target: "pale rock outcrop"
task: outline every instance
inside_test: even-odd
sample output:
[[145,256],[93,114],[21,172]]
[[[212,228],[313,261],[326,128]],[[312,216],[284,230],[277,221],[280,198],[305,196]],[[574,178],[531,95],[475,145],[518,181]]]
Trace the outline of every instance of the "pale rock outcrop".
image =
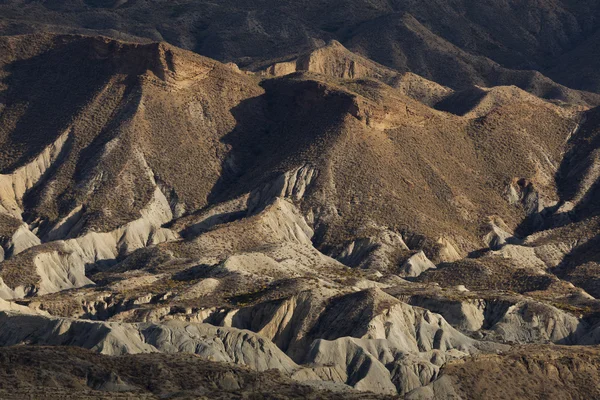
[[440,366],[448,359],[460,358],[478,351],[476,342],[452,328],[440,315],[401,302],[377,289],[370,289],[358,293],[332,298],[334,291],[307,291],[287,299],[268,302],[229,312],[223,316],[220,323],[225,326],[232,326],[251,330],[271,340],[295,360],[309,366],[322,379],[349,385],[357,389],[390,394],[398,392],[406,393],[417,387],[429,384],[438,375]]
[[220,280],[213,278],[206,278],[195,284],[188,289],[182,294],[177,297],[182,300],[188,300],[208,296],[216,290],[217,290],[220,284]]
[[9,174],[0,175],[0,212],[4,212],[20,220],[23,212],[22,205],[22,200],[25,193],[36,185],[48,170],[59,157],[64,146],[69,136],[69,130],[67,130],[56,139],[53,143],[48,146],[35,158],[32,161]]
[[[92,232],[80,237],[63,241],[56,241],[49,244],[47,248],[37,253],[33,258],[33,263],[40,278],[37,290],[38,295],[94,284],[85,275],[86,266],[95,264],[100,261],[113,260],[119,255],[125,255],[135,250],[162,241],[177,239],[175,232],[160,227],[171,219],[172,215],[166,199],[160,190],[156,188],[151,202],[141,212],[141,218],[131,222],[111,232],[96,233]],[[21,297],[22,291],[10,294],[5,290],[0,290],[0,296],[6,299]]]
[[300,272],[288,271],[282,269],[280,264],[272,258],[262,253],[256,252],[258,253],[246,253],[233,255],[225,260],[222,265],[222,269],[230,273],[236,273],[242,275],[254,275],[261,276],[278,277],[282,274],[287,276],[286,272],[291,272],[295,276],[300,276]]
[[320,317],[311,333],[315,339],[320,338],[328,340],[333,340],[345,336],[368,339],[386,339],[390,346],[405,352],[416,353],[438,350],[445,351],[455,349],[465,353],[476,352],[476,342],[456,330],[440,315],[418,307],[414,307],[402,302],[378,289],[370,289],[365,291],[335,298]]
[[[133,155],[139,159],[154,187],[153,195],[150,201],[140,212],[140,218],[130,222],[110,232],[91,232],[84,235],[70,239],[53,241],[48,251],[43,251],[35,256],[33,260],[38,274],[40,278],[38,294],[52,293],[62,290],[93,284],[85,275],[86,267],[101,261],[110,261],[121,255],[126,255],[138,249],[163,242],[178,239],[177,233],[161,226],[174,218],[168,201],[156,183],[152,172],[141,154],[137,153]],[[50,240],[62,237],[76,236],[80,232],[83,221],[84,206],[77,206],[68,215],[56,223],[45,237]]]
[[427,270],[436,268],[435,264],[428,259],[423,251],[420,251],[408,258],[400,268],[399,275],[402,277],[417,277]]
[[481,299],[467,299],[455,300],[438,297],[424,296],[412,296],[408,302],[412,305],[421,307],[440,314],[454,327],[463,331],[477,331],[483,327],[485,320],[485,315],[487,303]]
[[314,276],[315,272],[319,274],[319,281],[324,282],[330,285],[335,285],[334,280],[344,273],[347,268],[335,260],[324,255],[314,248],[305,244],[290,241],[275,245],[270,245],[252,252],[240,252],[227,258],[218,265],[218,274],[233,274],[264,281],[265,279],[269,281],[310,276]]
[[390,343],[398,348],[413,352],[421,352],[436,349],[444,351],[454,349],[466,352],[475,350],[473,341],[450,326],[439,314],[435,314],[425,310],[412,307],[404,303],[392,307],[384,314],[380,314],[370,322],[367,333],[364,337],[377,338],[386,338]]
[[66,243],[60,243],[58,249],[54,251],[39,254],[34,257],[34,262],[38,276],[40,277],[37,294],[40,295],[57,292],[62,290],[86,286],[94,283],[85,276],[86,259],[81,254],[78,250]]
[[[382,289],[391,287],[394,284],[391,282],[381,282],[375,281],[368,279],[359,279],[353,283],[352,288],[355,291],[359,291],[367,289],[378,288]],[[402,279],[403,278],[395,277],[398,279]]]
[[452,262],[460,260],[462,258],[460,253],[448,238],[444,237],[439,237],[437,242],[440,246],[437,256],[440,262]]
[[424,355],[401,354],[395,361],[391,370],[391,377],[392,381],[396,387],[398,394],[403,395],[415,389],[428,384],[438,377],[441,366],[434,363],[435,357],[429,360]]
[[422,386],[430,384],[439,374],[440,366],[448,360],[465,356],[464,353],[453,351],[445,353],[437,351],[414,354],[409,353],[390,345],[389,341],[382,339],[359,339],[348,337],[344,337],[332,341],[318,340],[313,343],[307,357],[307,363],[321,379],[344,383],[356,389],[386,394],[398,394],[402,395]]
[[195,311],[188,310],[184,313],[175,314],[171,313],[163,318],[164,321],[172,320],[176,320],[189,322],[202,323],[211,323],[214,315],[217,313],[217,309],[213,307],[214,308],[206,308]]
[[27,306],[21,305],[11,301],[7,301],[0,298],[0,312],[13,312],[22,314],[27,315],[49,315],[44,311],[36,310]]
[[564,344],[576,344],[588,329],[588,325],[573,315],[546,304],[530,300],[523,300],[519,301],[514,299],[496,300],[471,298],[459,299],[449,299],[441,297],[413,296],[409,303],[441,314],[453,326],[464,331],[481,331],[488,335],[511,342],[526,343],[543,343],[550,342]]
[[282,174],[272,181],[257,189],[251,192],[248,201],[248,212],[252,213],[261,208],[270,202],[275,198],[284,198],[293,201],[299,201],[303,198],[305,194],[318,175],[318,170],[309,165],[305,165],[286,172]]
[[99,261],[115,259],[119,255],[127,254],[137,249],[153,244],[157,238],[163,241],[176,239],[176,235],[172,231],[159,227],[172,219],[172,214],[165,197],[157,187],[152,200],[147,207],[141,210],[141,218],[125,225],[112,232],[102,233],[90,233],[78,238],[55,242],[63,246],[61,251],[48,254],[42,254],[38,256],[35,263],[38,273],[42,278],[40,285],[40,294],[53,292],[70,288],[82,286],[93,283],[85,277],[85,266]]
[[500,256],[507,259],[512,259],[515,267],[528,268],[536,271],[541,274],[546,273],[548,270],[556,267],[563,261],[564,257],[572,251],[576,244],[571,240],[563,239],[545,240],[545,236],[552,235],[551,231],[544,231],[534,234],[521,241],[519,245],[510,234],[506,233],[505,237],[498,232],[491,238],[492,232],[486,237],[491,248],[496,250],[489,253],[490,256]]
[[120,254],[127,254],[137,249],[153,244],[169,240],[175,240],[177,237],[175,233],[167,229],[161,228],[162,225],[170,221],[173,216],[167,199],[158,187],[156,186],[153,197],[149,204],[140,211],[141,218],[127,224],[122,228],[118,229],[115,236],[120,235],[118,239],[118,249]]
[[44,237],[43,237],[45,241],[52,241],[62,239],[66,239],[77,236],[82,226],[84,209],[82,205],[79,205],[72,210],[68,215],[60,219]]
[[6,249],[5,256],[11,257],[20,253],[30,248],[42,244],[39,238],[29,230],[29,228],[26,224],[22,224],[14,233],[6,245]]
[[297,208],[288,200],[277,197],[259,213],[240,221],[235,221],[218,227],[195,238],[194,242],[197,247],[203,249],[204,254],[228,254],[253,250],[258,247],[264,247],[268,245],[275,245],[279,246],[283,243],[294,243],[312,248],[312,241],[313,231]]
[[563,261],[564,257],[580,244],[579,241],[571,237],[556,237],[554,230],[548,230],[535,233],[529,236],[524,240],[523,245],[534,248],[537,257],[545,263],[549,268],[553,268],[557,266]]
[[489,256],[500,256],[504,258],[512,260],[515,267],[522,268],[526,268],[541,274],[546,274],[547,264],[539,258],[535,248],[517,245],[511,245],[509,244],[502,247],[500,250],[492,252]]
[[489,224],[489,231],[484,237],[484,241],[490,249],[498,250],[503,246],[509,242],[513,235],[504,229],[508,227],[501,227],[497,225],[493,220]]
[[185,218],[175,224],[175,229],[180,230],[184,236],[197,235],[204,233],[216,226],[226,224],[245,217],[250,217],[260,213],[277,199],[284,199],[291,203],[300,201],[318,176],[318,170],[308,165],[304,165],[281,174],[273,180],[246,194],[210,207],[197,215]]
[[542,261],[548,268],[554,268],[558,266],[562,262],[565,257],[572,249],[572,245],[562,242],[554,242],[534,247],[536,257]]
[[68,345],[82,347],[104,354],[113,355],[145,353],[158,351],[155,347],[144,342],[142,337],[137,329],[132,329],[132,326],[119,324],[45,317],[34,315],[24,315],[12,312],[1,312],[0,317],[0,345],[5,346],[24,344],[34,344],[50,346],[61,346]]
[[161,352],[171,353],[182,352],[194,353],[209,359],[246,365],[256,370],[261,371],[274,368],[290,373],[300,368],[284,354],[272,343],[266,339],[251,332],[229,328],[220,328],[205,324],[193,324],[178,322],[168,322],[160,325],[152,325],[140,324],[139,328],[146,343],[150,343]]
[[410,299],[410,304],[416,305],[440,314],[453,326],[464,331],[476,332],[480,330],[497,338],[511,342],[528,343],[541,343],[550,342],[564,344],[575,344],[588,329],[587,325],[576,317],[555,307],[531,300],[524,300],[518,301],[513,299],[499,300],[468,298],[458,300],[439,297],[415,296]]
[[310,343],[307,342],[307,334],[319,313],[323,309],[325,299],[335,294],[335,290],[322,289],[306,291],[286,299],[262,303],[252,307],[248,307],[236,310],[225,317],[221,323],[225,326],[230,326],[242,329],[247,329],[258,333],[272,341],[294,359],[298,357]]
[[12,288],[7,285],[1,277],[0,279],[0,298],[6,300],[22,298],[31,293],[31,288],[23,286],[19,286]]
[[288,373],[292,373],[300,368],[267,339],[249,331],[176,321],[171,321],[160,324],[146,323],[115,323],[55,318],[38,315],[26,315],[10,311],[0,313],[0,346],[9,346],[27,343],[48,346],[78,346],[109,355],[119,355],[155,352],[172,353],[192,353],[209,360],[235,363],[248,366],[259,371],[275,368]]
[[532,301],[524,301],[511,306],[506,312],[490,329],[505,341],[523,343],[536,343],[551,342],[565,344],[577,344],[588,329],[587,325],[574,316],[549,305]]
[[261,219],[263,226],[271,231],[283,241],[289,241],[312,246],[311,239],[314,233],[312,229],[306,222],[304,218],[292,204],[277,197],[273,204],[274,212],[264,214]]
[[543,222],[539,214],[544,208],[543,200],[540,196],[540,194],[534,184],[526,179],[522,178],[520,179],[516,179],[507,187],[505,195],[509,203],[509,204],[522,206],[527,215],[538,217],[534,224],[539,224]]
[[[377,393],[396,394],[396,389],[391,380],[390,372],[386,368],[384,364],[378,360],[378,357],[373,355],[364,348],[366,341],[345,337],[332,341],[318,340],[313,343],[307,358],[315,373],[323,380],[331,380],[335,382],[345,383],[357,389],[372,391]],[[393,361],[391,354],[388,361]]]
[[385,229],[380,229],[376,234],[366,237],[357,239],[348,244],[335,258],[344,264],[352,267],[363,268],[367,268],[385,271],[395,266],[399,253],[410,251],[402,238],[398,233]]

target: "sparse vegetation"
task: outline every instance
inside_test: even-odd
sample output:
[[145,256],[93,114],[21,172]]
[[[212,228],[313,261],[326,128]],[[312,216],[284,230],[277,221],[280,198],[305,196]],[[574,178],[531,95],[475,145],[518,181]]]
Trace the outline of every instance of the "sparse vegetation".
[[[599,380],[595,348],[560,347],[560,344],[600,344],[600,249],[598,196],[600,95],[565,87],[532,68],[539,68],[565,82],[564,67],[577,64],[566,51],[599,50],[592,42],[597,8],[591,1],[537,1],[461,2],[324,0],[307,2],[163,1],[0,1],[0,34],[39,30],[36,34],[0,36],[0,276],[6,285],[0,288],[0,397],[165,398],[178,397],[259,399],[384,398],[388,393],[417,398],[538,398],[583,398]],[[591,57],[578,85],[597,90],[598,61]],[[195,52],[239,63],[225,65]],[[71,346],[83,346],[115,357],[93,354]]]

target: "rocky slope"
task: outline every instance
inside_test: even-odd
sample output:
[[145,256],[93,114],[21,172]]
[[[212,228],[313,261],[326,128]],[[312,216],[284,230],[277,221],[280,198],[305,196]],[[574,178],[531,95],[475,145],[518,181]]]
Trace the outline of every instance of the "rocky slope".
[[259,398],[276,395],[278,399],[382,399],[393,397],[353,392],[334,387],[329,388],[302,384],[292,380],[276,370],[258,372],[247,368],[211,361],[200,362],[196,356],[182,354],[165,357],[159,354],[150,354],[110,357],[73,347],[25,347],[2,348],[1,362],[3,366],[10,367],[10,371],[2,369],[3,376],[0,394],[14,398],[41,397],[49,399],[80,398],[107,399],[157,399],[161,398],[242,399],[250,397]]
[[[339,42],[304,48],[289,57],[254,59],[245,71],[161,42],[122,41],[102,36],[41,33],[0,38],[0,363],[13,371],[0,387],[0,394],[13,384],[19,397],[38,396],[46,385],[58,399],[70,388],[87,397],[219,396],[229,398],[263,397],[275,391],[274,398],[385,398],[389,396],[411,399],[494,398],[494,381],[510,387],[509,398],[563,397],[582,398],[585,379],[597,387],[594,358],[600,339],[597,267],[597,95],[565,87],[534,73],[535,82],[501,65],[495,79],[443,80],[436,72],[419,76],[390,62],[385,66],[352,52]],[[122,16],[141,6],[136,2],[109,4],[72,2],[71,6]],[[566,9],[584,18],[585,6],[554,2],[552,18],[571,20]],[[22,7],[62,15],[61,6],[33,2]],[[548,61],[531,42],[518,49],[542,64]],[[21,29],[8,19],[27,21],[14,10],[2,17],[3,26]],[[583,29],[563,44],[565,48],[584,37]],[[405,16],[398,20],[417,31],[417,22]],[[73,24],[82,14],[75,13],[60,23]],[[160,371],[175,368],[185,372],[162,375]],[[399,12],[400,3],[390,2],[390,12]]]
[[282,60],[318,47],[333,39],[340,42],[355,52],[402,72],[409,71],[458,90],[472,85],[503,85],[534,86],[543,91],[548,90],[548,79],[532,71],[537,71],[571,87],[575,83],[577,89],[596,91],[597,75],[593,66],[598,54],[594,46],[600,9],[594,0],[543,0],[461,1],[429,0],[420,2],[401,0],[322,0],[306,2],[269,0],[247,3],[230,0],[218,2],[181,0],[174,4],[170,1],[100,0],[36,1],[6,0],[0,6],[0,29],[5,34],[28,33],[47,31],[66,33],[98,33],[120,39],[144,41],[164,41],[221,61],[257,67],[275,59]]

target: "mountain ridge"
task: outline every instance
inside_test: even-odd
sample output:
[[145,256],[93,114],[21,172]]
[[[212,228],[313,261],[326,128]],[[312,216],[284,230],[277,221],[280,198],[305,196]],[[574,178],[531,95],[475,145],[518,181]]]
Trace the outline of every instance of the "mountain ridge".
[[593,92],[593,56],[579,77],[567,69],[586,62],[569,58],[569,52],[591,50],[597,8],[593,2],[547,1],[532,9],[532,2],[359,1],[290,3],[266,0],[249,4],[193,2],[87,1],[22,2],[7,0],[0,4],[0,368],[7,375],[0,394],[12,388],[18,398],[53,396],[159,398],[354,398],[451,399],[514,398],[595,396],[597,347],[600,342],[598,255],[598,137],[600,95]]

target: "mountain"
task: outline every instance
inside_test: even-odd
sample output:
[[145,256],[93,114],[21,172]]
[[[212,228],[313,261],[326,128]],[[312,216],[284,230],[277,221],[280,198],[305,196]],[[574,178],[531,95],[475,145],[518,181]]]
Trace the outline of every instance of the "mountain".
[[[505,85],[516,84],[522,88],[546,79],[532,72],[537,71],[569,86],[577,73],[558,72],[577,60],[567,54],[575,54],[592,59],[598,55],[593,46],[600,10],[596,1],[546,0],[461,1],[429,0],[420,2],[404,0],[323,0],[306,2],[265,0],[246,3],[227,0],[216,3],[203,1],[172,1],[104,0],[32,1],[6,0],[0,5],[0,31],[9,34],[45,31],[68,33],[99,33],[120,39],[149,41],[166,41],[172,44],[224,62],[234,62],[246,68],[314,49],[334,39],[355,52],[402,72],[409,71],[455,89],[461,89],[471,85]],[[594,73],[591,67],[585,84],[577,85],[577,89],[596,91],[593,81]],[[506,69],[519,71],[516,79]]]
[[596,7],[594,2],[346,1],[232,3],[140,1],[5,1],[0,6],[0,245],[0,396],[19,398],[327,398],[479,399],[490,398],[598,398],[597,354],[600,337],[599,210],[598,206],[600,97],[594,84]]

